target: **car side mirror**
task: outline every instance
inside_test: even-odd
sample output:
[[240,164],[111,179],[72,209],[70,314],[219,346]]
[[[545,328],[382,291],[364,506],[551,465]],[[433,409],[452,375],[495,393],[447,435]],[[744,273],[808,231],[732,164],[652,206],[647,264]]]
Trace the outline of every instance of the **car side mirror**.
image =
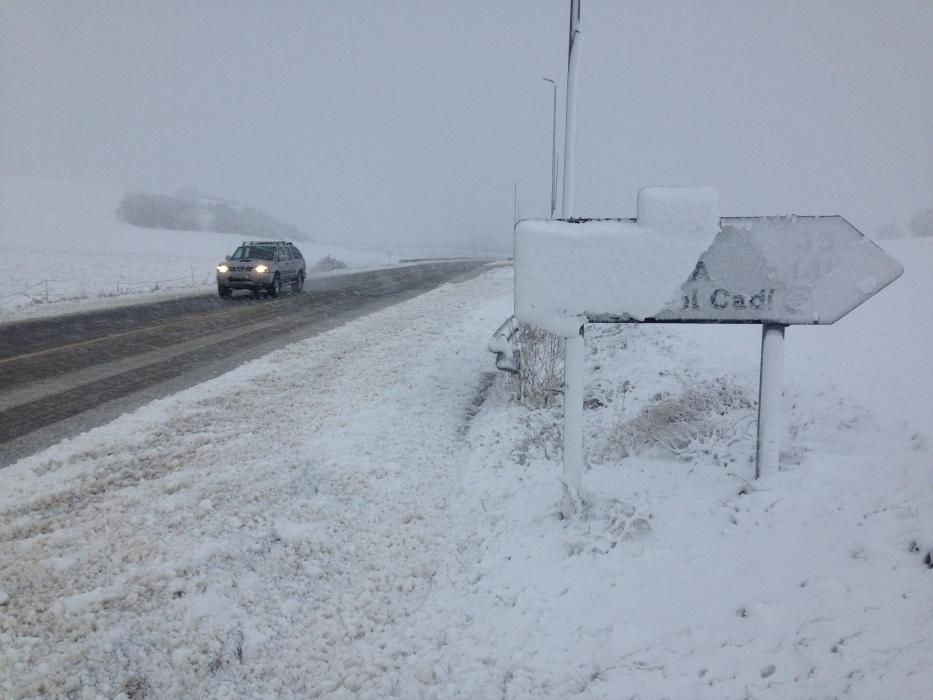
[[227,261],[231,260],[231,256],[229,255],[225,255],[225,260]]

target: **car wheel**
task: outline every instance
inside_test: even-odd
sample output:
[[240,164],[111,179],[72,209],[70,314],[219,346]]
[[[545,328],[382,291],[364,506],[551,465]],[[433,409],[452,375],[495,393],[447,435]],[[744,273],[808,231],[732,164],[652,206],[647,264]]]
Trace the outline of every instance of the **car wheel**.
[[303,271],[299,271],[295,281],[293,282],[292,287],[293,292],[300,293],[303,289],[305,279],[305,275]]
[[219,296],[223,298],[230,297],[232,293],[232,289],[230,287],[223,285],[218,285],[218,292]]
[[273,298],[278,297],[281,290],[282,285],[281,280],[279,273],[276,273],[274,277],[272,285],[269,287],[268,292],[269,296]]

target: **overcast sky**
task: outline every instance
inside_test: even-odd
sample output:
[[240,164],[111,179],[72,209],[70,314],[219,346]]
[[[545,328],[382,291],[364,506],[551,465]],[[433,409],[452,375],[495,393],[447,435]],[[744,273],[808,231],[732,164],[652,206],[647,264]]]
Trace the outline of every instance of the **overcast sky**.
[[[58,177],[168,193],[186,187],[256,206],[324,240],[384,246],[422,242],[511,248],[514,182],[519,181],[523,216],[547,216],[550,188],[552,93],[543,75],[565,82],[569,0],[304,0],[300,2],[0,0],[0,173]],[[636,190],[645,185],[709,184],[718,190],[723,215],[841,213],[870,236],[891,220],[905,227],[914,210],[933,205],[933,4],[930,0],[716,1],[582,0],[583,50],[579,86],[576,215],[634,216]]]

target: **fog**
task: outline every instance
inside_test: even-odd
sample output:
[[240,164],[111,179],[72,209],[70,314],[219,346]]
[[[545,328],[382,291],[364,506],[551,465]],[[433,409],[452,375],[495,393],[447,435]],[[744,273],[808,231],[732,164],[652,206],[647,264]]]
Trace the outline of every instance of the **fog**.
[[[518,183],[522,216],[546,217],[550,194],[552,91],[543,76],[566,81],[568,0],[281,2],[40,2],[5,0],[0,6],[0,173],[91,181],[167,194],[186,187],[262,209],[320,240],[371,246],[426,244],[511,248],[514,183]],[[933,2],[917,1],[829,0],[809,4],[734,0],[704,3],[583,0],[575,214],[595,216],[634,216],[636,191],[644,185],[708,184],[718,190],[723,215],[840,213],[869,235],[893,221],[903,227],[914,211],[933,203]]]

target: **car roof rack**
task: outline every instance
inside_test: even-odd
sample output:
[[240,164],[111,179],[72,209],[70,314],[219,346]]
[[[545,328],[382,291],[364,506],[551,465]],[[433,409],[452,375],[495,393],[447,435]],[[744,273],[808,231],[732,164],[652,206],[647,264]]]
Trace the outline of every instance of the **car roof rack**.
[[294,245],[292,242],[288,241],[243,241],[242,245]]

